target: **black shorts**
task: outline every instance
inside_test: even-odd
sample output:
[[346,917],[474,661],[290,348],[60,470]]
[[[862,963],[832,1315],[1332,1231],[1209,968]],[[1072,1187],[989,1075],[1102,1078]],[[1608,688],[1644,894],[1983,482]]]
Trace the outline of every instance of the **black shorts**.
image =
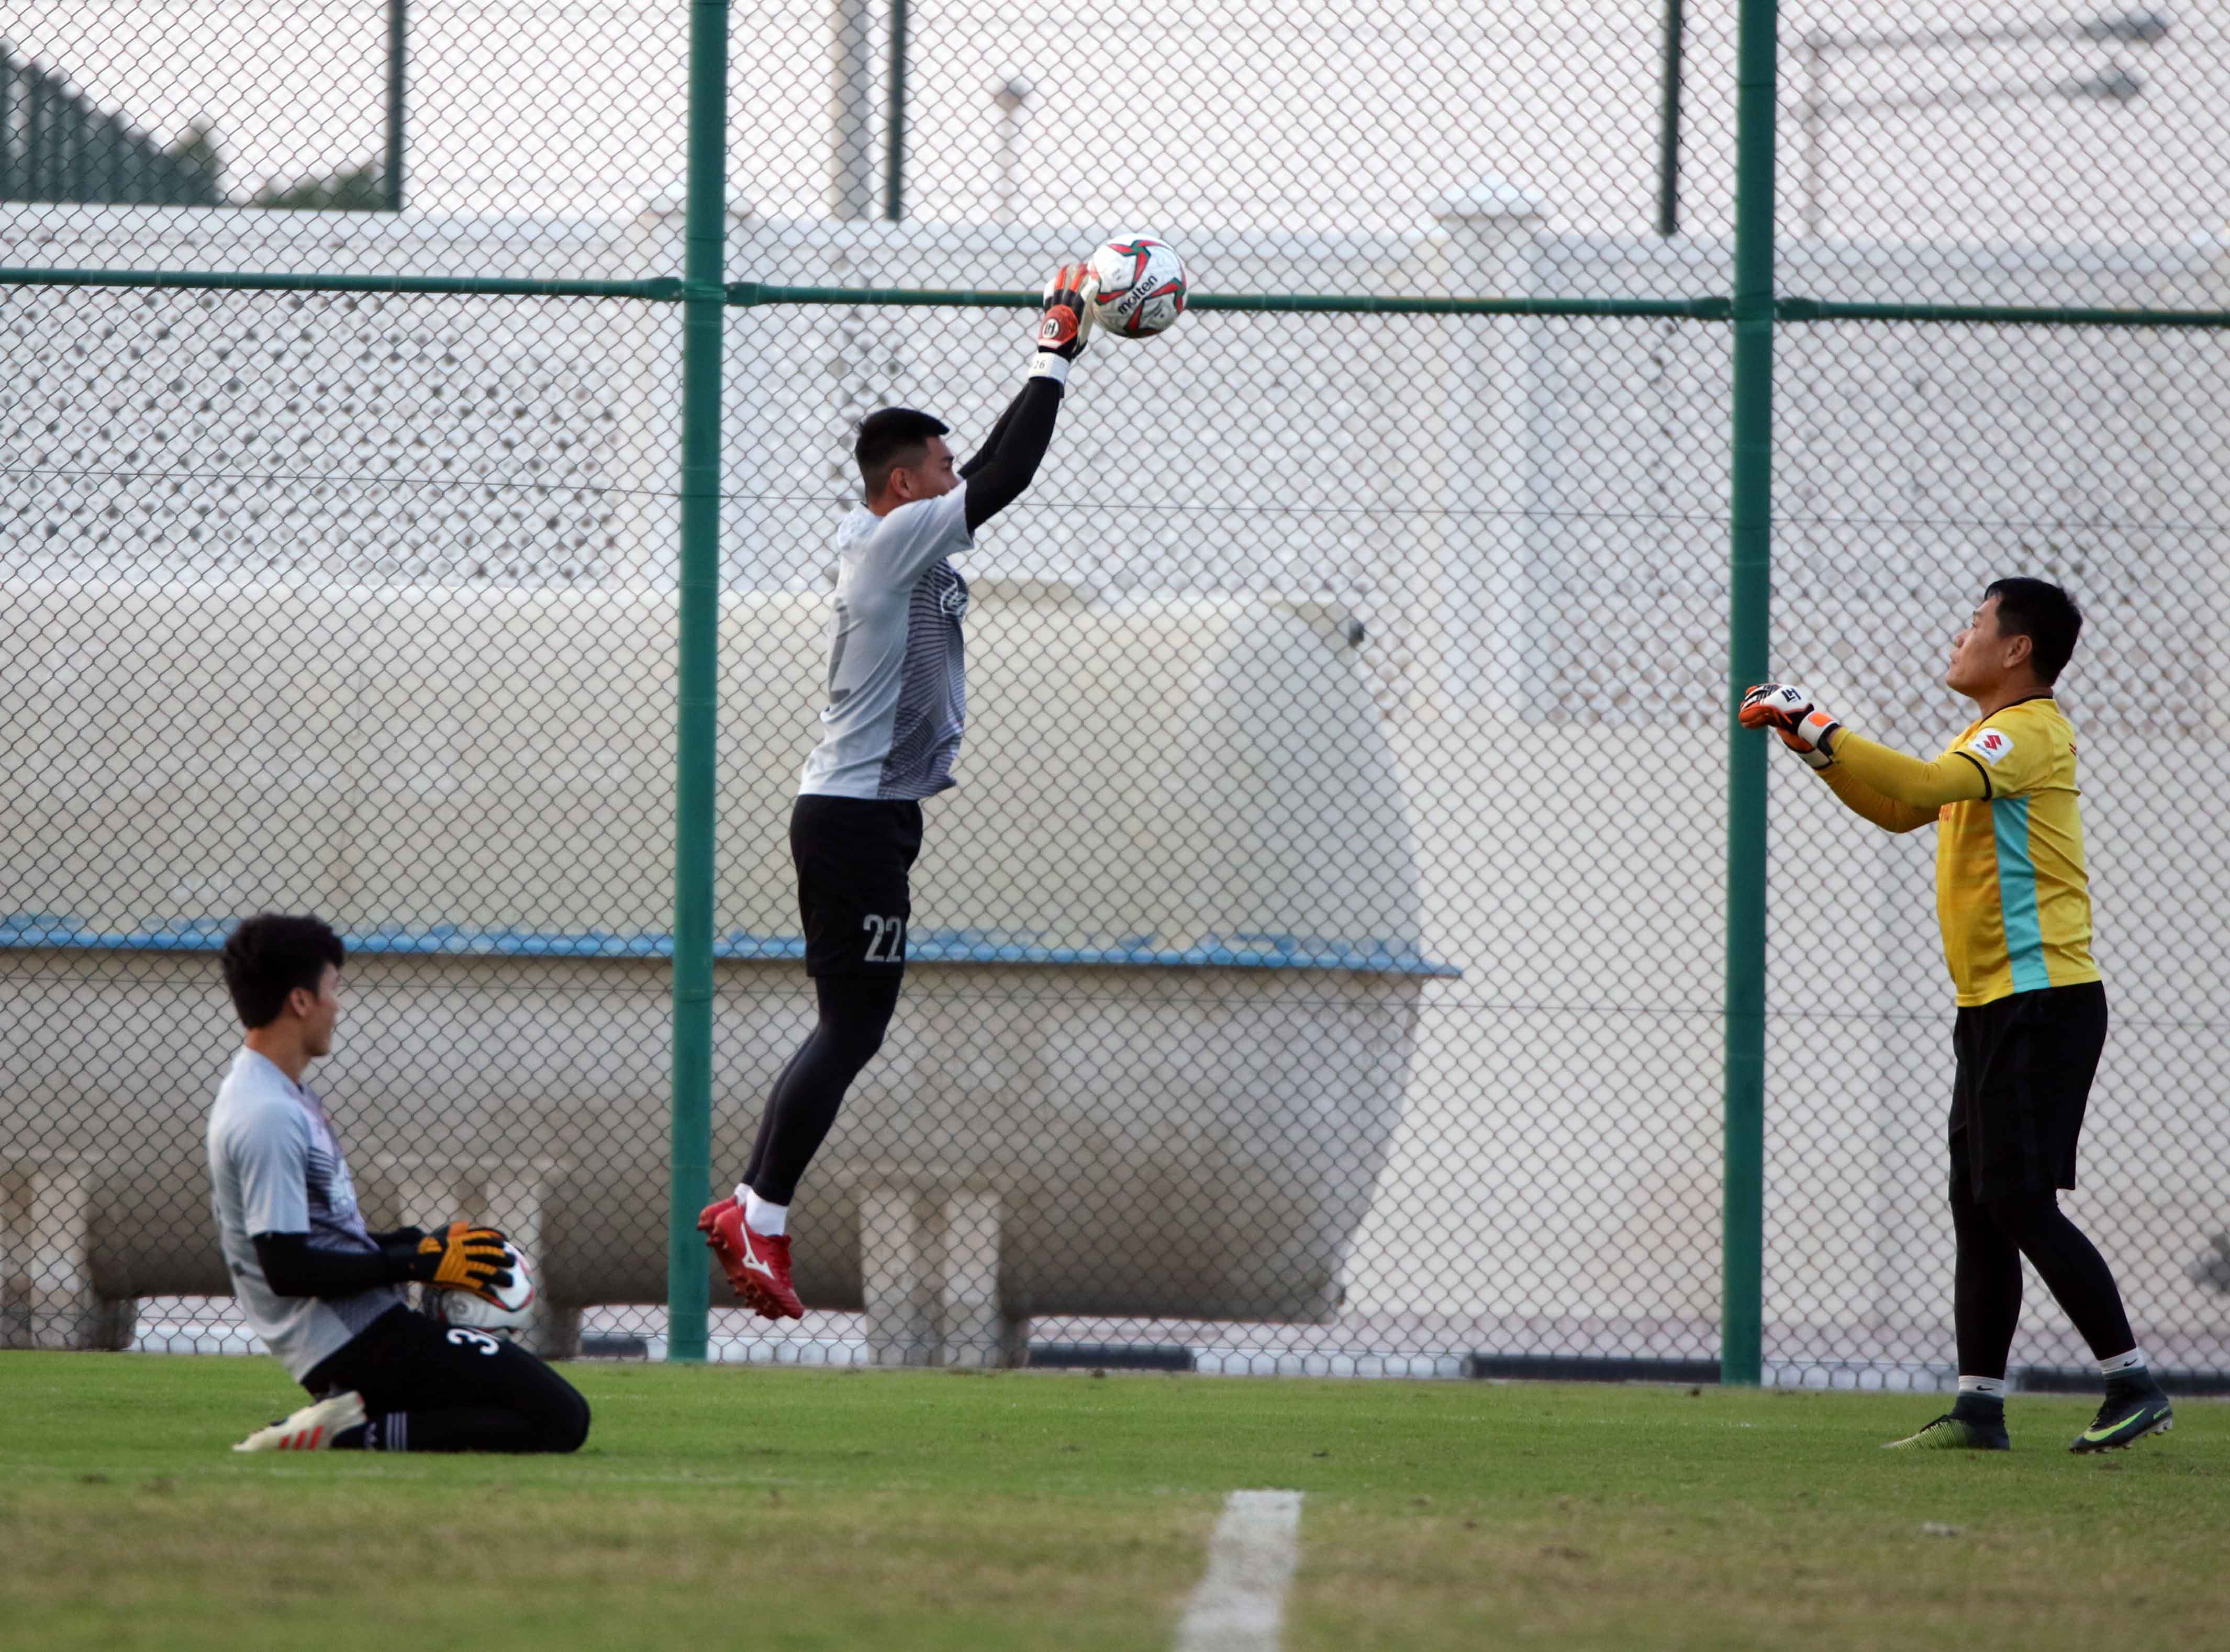
[[2103,985],[2096,982],[2025,992],[1958,1010],[1954,1032],[1956,1067],[1950,1130],[1952,1174],[1978,1202],[2074,1187],[2079,1137],[2107,1029],[2107,1004]]
[[814,978],[903,973],[911,907],[909,874],[922,845],[923,817],[919,802],[802,795],[796,799],[790,822],[790,843],[797,875],[808,975]]
[[577,1450],[589,1432],[590,1411],[585,1399],[550,1365],[504,1337],[477,1330],[446,1326],[411,1307],[397,1305],[304,1377],[302,1385],[316,1397],[355,1390],[371,1416],[484,1409],[513,1413],[525,1421],[527,1431],[504,1449],[560,1452]]

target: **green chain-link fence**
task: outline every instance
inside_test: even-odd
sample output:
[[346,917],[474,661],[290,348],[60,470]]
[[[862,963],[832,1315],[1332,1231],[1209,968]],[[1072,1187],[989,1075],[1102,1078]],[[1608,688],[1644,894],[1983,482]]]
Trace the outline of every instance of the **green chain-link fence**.
[[[1949,632],[1995,574],[2062,578],[2091,613],[2065,698],[2080,733],[2099,951],[2117,1013],[2073,1204],[2102,1239],[2157,1366],[2230,1373],[2230,1129],[2208,1052],[2225,1023],[2222,790],[2201,758],[2224,661],[2226,42],[2211,18],[1964,10],[1782,15],[1777,112],[1769,7],[1244,9],[1086,18],[1035,4],[386,4],[196,11],[117,3],[0,16],[0,324],[7,330],[0,839],[0,1337],[25,1345],[243,1349],[208,1212],[201,1126],[236,1035],[213,965],[226,925],[259,907],[319,911],[352,948],[340,1049],[317,1069],[376,1223],[486,1213],[540,1260],[544,1349],[828,1362],[1157,1361],[1205,1370],[1451,1374],[1568,1370],[1932,1386],[1951,1355],[1943,1149],[1952,1001],[1935,939],[1927,842],[1876,835],[1729,729],[1730,687],[1790,673],[1870,734],[1932,752],[1965,719],[1937,680]],[[740,1171],[762,1099],[811,1018],[783,824],[822,686],[833,529],[852,500],[851,425],[886,402],[925,406],[979,438],[1023,370],[1026,287],[1111,234],[1144,228],[1184,250],[1198,301],[1167,339],[1093,345],[1039,483],[968,558],[971,724],[955,791],[932,803],[900,1017],[800,1194],[795,1229],[809,1320],[784,1333],[729,1307],[689,1229],[698,1202]],[[208,206],[100,184],[116,143],[215,184]],[[2082,1347],[2034,1288],[2017,1365],[2076,1367]]]

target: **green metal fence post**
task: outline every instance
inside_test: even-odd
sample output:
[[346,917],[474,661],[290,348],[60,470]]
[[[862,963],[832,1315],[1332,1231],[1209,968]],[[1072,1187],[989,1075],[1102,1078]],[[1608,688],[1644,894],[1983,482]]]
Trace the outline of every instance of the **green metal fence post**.
[[719,572],[721,428],[725,303],[725,163],[729,9],[725,0],[692,0],[683,313],[673,1032],[674,1038],[668,1269],[668,1360],[701,1362],[707,1353],[708,1261],[694,1220],[710,1189],[710,1112],[714,980],[712,952]]
[[1658,160],[1657,232],[1661,238],[1672,238],[1679,230],[1679,187],[1685,42],[1684,0],[1666,0],[1662,27],[1660,138]]
[[389,0],[386,60],[386,94],[385,137],[383,184],[384,210],[400,213],[403,206],[408,52],[407,0]]
[[1763,1103],[1767,868],[1766,743],[1737,726],[1733,713],[1743,686],[1765,677],[1769,647],[1777,43],[1776,0],[1743,0],[1740,8],[1733,330],[1728,831],[1722,1381],[1754,1386],[1762,1380]]
[[904,217],[903,177],[906,128],[908,0],[893,0],[890,21],[885,200],[885,217],[897,223]]

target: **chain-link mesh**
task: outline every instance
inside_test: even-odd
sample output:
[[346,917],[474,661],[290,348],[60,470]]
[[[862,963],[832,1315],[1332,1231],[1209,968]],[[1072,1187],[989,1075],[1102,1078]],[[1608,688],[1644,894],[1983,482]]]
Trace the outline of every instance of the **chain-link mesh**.
[[[1719,1350],[1727,834],[1729,331],[1713,319],[1196,312],[1164,341],[1094,345],[1039,481],[967,558],[970,726],[956,791],[931,803],[902,1008],[800,1193],[793,1223],[808,1320],[785,1331],[713,1299],[717,1356],[823,1362],[1141,1361],[1234,1371],[1705,1371]],[[681,328],[669,299],[325,290],[367,276],[649,283],[682,272],[686,7],[391,3],[0,11],[0,262],[18,271],[248,272],[301,280],[302,292],[7,286],[3,655],[10,788],[0,797],[0,1338],[37,1345],[248,1348],[216,1247],[201,1132],[236,1033],[213,966],[227,925],[259,907],[319,911],[352,949],[340,1047],[312,1078],[334,1109],[372,1225],[487,1215],[537,1259],[544,1350],[660,1352],[666,1323]],[[1154,229],[1183,248],[1200,295],[1697,300],[1727,293],[1734,149],[1732,10],[1688,9],[1672,166],[1656,6],[1495,15],[1434,3],[1334,15],[1210,8],[1134,26],[1035,6],[787,1],[735,9],[727,276],[781,288],[1017,290],[1117,231]],[[1932,753],[1965,718],[1938,683],[1942,643],[1990,576],[2064,578],[2091,616],[2065,698],[2080,733],[2099,946],[2117,1014],[2072,1208],[2112,1258],[2156,1365],[2226,1368],[2221,1120],[2202,1049],[2225,1016],[2206,906],[2220,807],[2179,750],[2222,673],[2219,332],[1796,320],[1779,331],[1774,659],[1871,735]],[[2221,307],[2220,29],[2206,19],[1937,9],[1782,19],[1780,289],[1815,300],[2182,310]],[[785,826],[824,682],[835,526],[857,498],[852,430],[876,406],[920,405],[980,439],[1022,370],[1023,311],[780,300],[731,309],[725,328],[713,1177],[740,1171],[768,1089],[813,1022]],[[1772,1381],[1933,1384],[1950,1359],[1943,1152],[1951,1000],[1934,931],[1927,840],[1875,835],[1791,766],[1774,778],[1764,1346]],[[2074,1366],[2085,1351],[2035,1287],[2017,1364]]]
[[[1821,326],[1792,332],[1782,365],[1783,431],[1816,438],[1783,449],[1783,519],[1776,542],[1776,654],[1858,727],[1911,752],[1941,751],[1974,713],[1940,686],[1943,659],[1967,609],[1990,578],[2014,571],[2065,582],[2085,604],[2085,631],[2059,698],[2076,727],[2098,956],[2112,1008],[2112,1030],[2091,1099],[2077,1191],[2063,1201],[2113,1262],[2142,1344],[2159,1365],[2219,1371],[2225,1362],[2224,1113],[2201,1049],[2224,1016],[2220,928],[2207,914],[2221,850],[2221,798],[2176,754],[2187,732],[2161,725],[2155,707],[2182,704],[2201,726],[2222,670],[2222,398],[2230,387],[2230,355],[2220,333]],[[1777,1023],[1771,1057],[1769,1313],[1789,1358],[1950,1361],[1944,1148],[1951,1009],[1931,898],[1933,833],[1898,837],[1860,828],[1801,771],[1776,777],[1775,843],[1808,851],[1776,858],[1772,980],[1819,994],[1822,1015]],[[2080,1369],[2090,1355],[2032,1274],[2015,1365]],[[2085,279],[2072,255],[2063,262],[2064,293]],[[1854,381],[1872,388],[1873,407],[1849,406]],[[2204,255],[2181,255],[2195,279]]]

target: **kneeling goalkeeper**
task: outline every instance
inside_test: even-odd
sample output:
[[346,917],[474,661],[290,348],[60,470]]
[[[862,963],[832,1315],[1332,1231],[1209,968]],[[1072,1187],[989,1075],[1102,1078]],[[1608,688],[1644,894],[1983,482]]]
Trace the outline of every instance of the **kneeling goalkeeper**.
[[360,1216],[345,1154],[319,1099],[301,1082],[307,1062],[331,1052],[345,950],[337,935],[317,918],[264,913],[242,921],[226,940],[222,973],[247,1035],[209,1115],[207,1139],[214,1210],[237,1303],[261,1340],[313,1397],[313,1404],[247,1437],[235,1450],[353,1449],[430,1452],[573,1452],[586,1439],[590,1413],[579,1394],[543,1361],[507,1340],[475,1329],[445,1326],[407,1305],[409,1281],[481,1292],[512,1282],[500,1232],[458,1222],[431,1234],[413,1228],[371,1235]]

